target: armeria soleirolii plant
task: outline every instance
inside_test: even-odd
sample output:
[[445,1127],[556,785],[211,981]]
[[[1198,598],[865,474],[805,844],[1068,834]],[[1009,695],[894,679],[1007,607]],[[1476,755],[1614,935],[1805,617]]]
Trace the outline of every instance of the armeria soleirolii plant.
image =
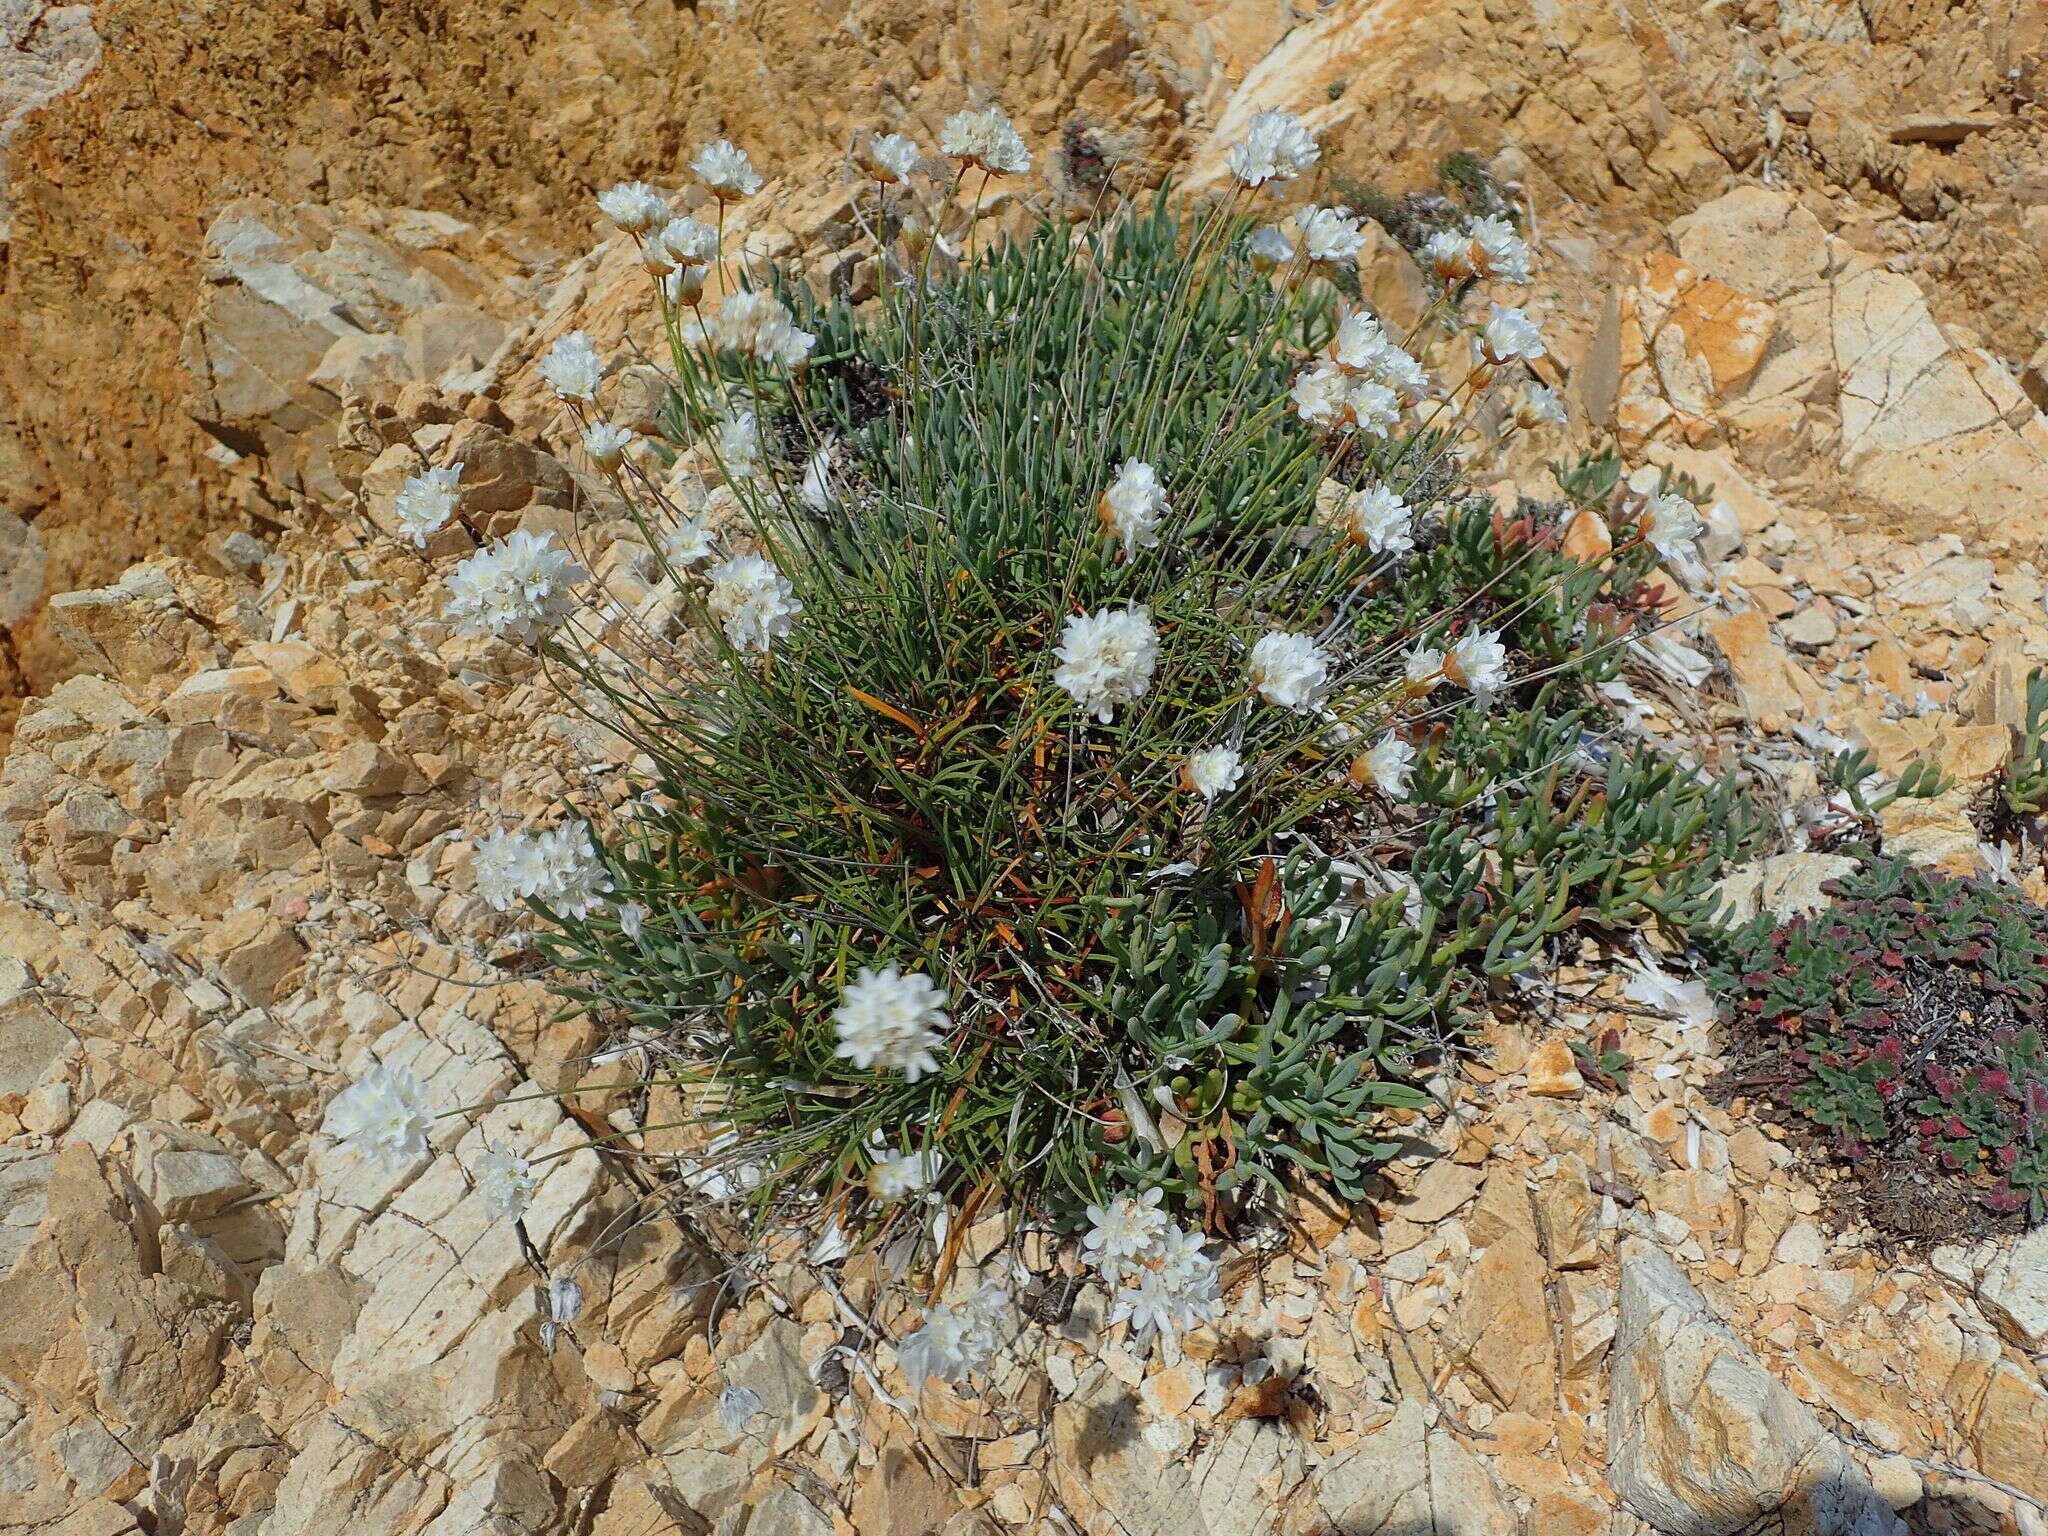
[[[1356,1198],[1482,994],[1540,960],[1569,927],[1691,923],[1714,875],[1758,830],[1736,795],[1633,739],[1611,706],[1629,646],[1658,625],[1657,567],[1683,534],[1646,524],[1591,566],[1561,552],[1556,508],[1503,516],[1461,487],[1458,444],[1557,415],[1529,371],[1544,345],[1528,315],[1465,303],[1483,281],[1525,278],[1529,253],[1504,218],[1475,220],[1429,315],[1406,337],[1343,302],[1336,279],[1358,232],[1345,209],[1306,208],[1279,234],[1266,204],[1317,159],[1300,123],[1271,114],[1232,159],[1236,191],[1185,216],[1171,197],[962,255],[944,239],[943,209],[1030,162],[1000,113],[950,121],[938,200],[919,194],[916,146],[884,138],[861,147],[886,283],[864,308],[780,280],[711,282],[722,231],[682,228],[630,187],[605,206],[643,252],[674,369],[670,442],[631,446],[605,424],[602,374],[586,337],[565,337],[541,364],[688,617],[681,638],[649,616],[595,635],[562,615],[563,567],[536,550],[481,551],[482,576],[455,582],[464,621],[544,645],[653,769],[591,836],[493,842],[490,894],[548,917],[568,997],[694,1053],[697,1101],[743,1175],[725,1183],[763,1217],[807,1211],[854,1233],[956,1234],[995,1205],[1088,1238],[1117,1314],[1141,1328],[1180,1328],[1213,1315],[1219,1292],[1202,1243],[1295,1175]],[[974,1370],[992,1338],[981,1298],[940,1315],[917,1357],[938,1374]],[[723,209],[744,179],[724,152],[703,174]]]
[[[2048,912],[1994,883],[1950,878],[1897,860],[1866,859],[1855,872],[1828,886],[1837,901],[1821,913],[1778,924],[1766,913],[1726,935],[1713,985],[1733,1005],[1735,1087],[1794,1112],[1825,1131],[1829,1145],[1866,1178],[1879,1219],[1919,1236],[1952,1237],[1972,1231],[1967,1208],[1978,1204],[1994,1216],[2039,1221],[2048,1205],[2048,1060],[2041,1027],[2048,1018]],[[1936,1191],[1906,1200],[1909,1184]]]

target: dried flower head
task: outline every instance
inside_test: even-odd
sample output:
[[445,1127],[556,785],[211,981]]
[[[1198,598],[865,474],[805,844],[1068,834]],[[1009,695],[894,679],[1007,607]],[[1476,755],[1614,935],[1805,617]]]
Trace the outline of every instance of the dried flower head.
[[1053,682],[1069,694],[1086,714],[1105,724],[1112,722],[1116,708],[1147,693],[1157,663],[1158,641],[1148,608],[1141,605],[1122,609],[1101,608],[1092,614],[1071,615],[1066,621],[1055,653],[1059,663],[1053,674]]
[[691,170],[703,186],[720,202],[732,202],[750,196],[761,187],[762,179],[752,166],[747,154],[723,138],[703,145],[691,160]]
[[1277,181],[1292,180],[1306,171],[1320,155],[1316,140],[1297,116],[1281,111],[1263,111],[1250,118],[1245,137],[1231,147],[1226,156],[1227,167],[1243,186],[1255,188]]
[[1541,425],[1564,425],[1568,419],[1563,400],[1547,386],[1532,379],[1525,384],[1514,411],[1514,421],[1520,429],[1529,430]]
[[421,548],[450,521],[459,500],[459,483],[465,465],[457,463],[426,470],[407,478],[394,499],[392,509],[395,531]]
[[1404,679],[1411,688],[1427,691],[1443,678],[1446,655],[1440,650],[1419,645],[1410,651],[1404,663]]
[[946,1009],[947,993],[922,974],[903,975],[893,964],[879,972],[863,967],[844,991],[843,1001],[832,1017],[839,1042],[834,1056],[850,1061],[857,1069],[900,1073],[910,1084],[939,1069],[935,1051],[952,1023]]
[[1506,217],[1492,215],[1473,220],[1465,233],[1472,249],[1472,264],[1479,276],[1525,285],[1530,279],[1530,249]]
[[1332,655],[1306,634],[1273,631],[1264,636],[1252,647],[1248,671],[1252,688],[1265,702],[1300,712],[1312,712],[1320,706],[1331,682]]
[[1660,556],[1667,560],[1683,564],[1693,560],[1697,541],[1705,526],[1696,506],[1682,496],[1669,492],[1651,496],[1644,513],[1644,536]]
[[1280,226],[1268,224],[1262,226],[1253,233],[1246,243],[1246,252],[1255,267],[1262,271],[1273,271],[1291,261],[1294,255],[1294,246]]
[[1355,771],[1358,778],[1377,787],[1392,800],[1405,801],[1409,795],[1415,750],[1409,743],[1390,733],[1384,736],[1356,761]]
[[942,129],[940,147],[944,154],[993,174],[1022,174],[1029,171],[1032,162],[1030,152],[1006,115],[999,108],[989,107],[978,110],[964,110],[949,116]]
[[1008,1291],[993,1283],[980,1288],[970,1300],[956,1305],[932,1305],[921,1326],[897,1344],[898,1363],[914,1389],[933,1376],[953,1384],[986,1367],[1002,1344],[1002,1336],[1013,1311]]
[[1423,247],[1422,256],[1439,279],[1448,284],[1477,276],[1473,243],[1465,233],[1445,230],[1432,235]]
[[594,401],[603,373],[602,363],[588,335],[578,329],[561,337],[541,360],[537,371],[561,398],[588,402]]
[[720,624],[729,642],[743,653],[766,654],[773,641],[787,636],[802,608],[787,580],[773,563],[757,555],[740,555],[720,564],[709,572],[710,587],[705,607]]
[[536,645],[574,612],[572,588],[590,574],[554,544],[551,534],[518,530],[480,550],[463,562],[449,577],[449,598],[443,613],[461,634],[493,636],[519,644]]

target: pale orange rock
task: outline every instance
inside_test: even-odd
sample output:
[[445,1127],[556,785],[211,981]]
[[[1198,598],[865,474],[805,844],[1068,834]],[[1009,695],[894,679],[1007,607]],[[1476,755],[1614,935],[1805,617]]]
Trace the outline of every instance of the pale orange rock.
[[1573,1097],[1584,1091],[1585,1082],[1577,1067],[1569,1045],[1561,1040],[1551,1040],[1540,1044],[1527,1063],[1528,1089],[1530,1093],[1548,1097]]

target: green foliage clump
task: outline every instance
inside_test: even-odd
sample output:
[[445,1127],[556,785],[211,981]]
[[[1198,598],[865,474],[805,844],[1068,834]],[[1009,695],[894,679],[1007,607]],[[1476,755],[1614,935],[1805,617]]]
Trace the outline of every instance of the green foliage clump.
[[2006,818],[2036,818],[2048,813],[2048,670],[2033,669],[2026,678],[2025,721],[1999,781],[2000,807]]
[[[889,1213],[860,1192],[882,1149],[930,1153],[947,1196],[971,1213],[996,1195],[1064,1226],[1119,1185],[1161,1185],[1221,1231],[1253,1191],[1301,1173],[1354,1197],[1397,1142],[1389,1114],[1427,1105],[1417,1075],[1453,1044],[1489,985],[1538,963],[1566,930],[1697,922],[1719,868],[1755,844],[1760,828],[1737,794],[1618,734],[1599,687],[1616,679],[1625,643],[1654,623],[1653,554],[1637,542],[1595,567],[1565,557],[1552,526],[1502,520],[1460,489],[1444,433],[1330,442],[1288,413],[1289,381],[1334,326],[1326,285],[1272,282],[1240,255],[1243,225],[1220,218],[1186,230],[1164,206],[1091,232],[1049,227],[943,277],[893,285],[877,313],[786,294],[818,341],[808,369],[778,381],[677,348],[679,415],[702,431],[740,388],[770,426],[771,463],[732,484],[803,614],[766,656],[714,642],[684,675],[630,684],[593,672],[655,770],[603,841],[617,904],[560,926],[571,997],[700,1048],[714,1116],[736,1128],[761,1210],[797,1192],[824,1198],[850,1226]],[[934,977],[951,1015],[937,1070],[917,1078],[856,1068],[838,1053],[834,1014],[860,969]],[[1160,637],[1157,673],[1109,722],[1088,718],[1052,680],[1055,647],[1072,615],[1143,607]],[[1317,509],[1327,479],[1400,489],[1418,510],[1414,549],[1385,555],[1335,533]],[[1261,700],[1247,681],[1247,652],[1272,631],[1313,636],[1335,661],[1322,708],[1301,712]],[[1129,458],[1155,465],[1172,507],[1158,544],[1126,550],[1097,519],[1103,489]],[[1405,669],[1410,651],[1497,631],[1514,681],[1484,699]],[[1240,753],[1242,780],[1212,798],[1190,792],[1189,755],[1222,742]],[[1361,754],[1391,729],[1415,752],[1405,794],[1370,783]],[[800,494],[802,469],[829,448],[831,495]]]
[[[1763,915],[1729,934],[1712,985],[1732,1001],[1743,1055],[1741,1082],[1823,1129],[1837,1154],[1875,1179],[1899,1179],[1907,1160],[1948,1180],[1957,1196],[1997,1216],[2040,1219],[2048,1194],[2048,1063],[2041,1027],[2048,1014],[2048,913],[1996,884],[1945,877],[1896,860],[1871,859],[1830,888],[1837,899],[1832,908],[1780,925]],[[1969,1229],[1938,1212],[1932,1235]]]

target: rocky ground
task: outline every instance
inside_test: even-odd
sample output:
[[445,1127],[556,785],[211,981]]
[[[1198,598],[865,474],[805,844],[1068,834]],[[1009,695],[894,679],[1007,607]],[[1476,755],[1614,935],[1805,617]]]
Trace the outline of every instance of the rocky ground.
[[[1919,1256],[1835,1218],[1842,1196],[1742,1102],[1725,1102],[1711,1026],[1629,1004],[1591,956],[1502,1023],[1375,1202],[1349,1213],[1302,1203],[1287,1234],[1231,1264],[1228,1315],[1162,1358],[1100,1333],[1098,1297],[1006,1359],[985,1396],[910,1395],[885,1344],[915,1313],[871,1261],[734,1269],[678,1172],[694,1164],[666,1091],[531,1096],[633,1073],[532,978],[524,939],[473,895],[467,861],[482,831],[608,793],[613,751],[514,650],[454,637],[438,618],[450,551],[414,552],[379,533],[398,483],[425,459],[469,464],[463,508],[483,527],[558,529],[595,569],[631,584],[637,547],[530,375],[531,358],[572,327],[625,356],[645,279],[616,245],[591,254],[577,179],[670,164],[703,118],[755,125],[730,56],[677,83],[619,59],[735,24],[719,9],[567,7],[518,90],[563,87],[516,170],[383,165],[361,135],[324,142],[310,183],[222,114],[285,87],[262,68],[182,102],[253,197],[215,198],[192,228],[134,239],[142,188],[114,189],[111,124],[161,156],[121,3],[93,11],[113,61],[96,93],[61,98],[15,137],[9,327],[46,340],[113,284],[109,325],[9,376],[15,436],[1,447],[0,612],[37,681],[0,776],[0,1531],[270,1535],[1055,1532],[1323,1536],[2048,1532],[2048,1232]],[[1714,487],[1712,569],[1674,635],[1714,668],[1701,690],[1643,688],[1651,731],[1779,785],[1795,822],[1825,751],[1866,745],[1887,771],[1930,755],[1959,787],[1887,812],[1888,845],[1959,872],[1982,865],[1969,799],[2002,756],[2027,667],[2048,661],[2048,440],[2039,341],[2042,39],[2032,10],[1781,2],[1644,22],[1586,8],[1332,6],[1318,20],[1230,4],[1132,10],[1076,39],[1019,5],[972,28],[877,15],[851,33],[912,124],[955,103],[958,79],[1001,83],[1042,144],[1078,112],[1199,179],[1254,104],[1310,111],[1355,172],[1391,181],[1448,148],[1506,146],[1537,221],[1538,293],[1572,423],[1499,459],[1497,494],[1553,496],[1545,462],[1604,435]],[[323,1104],[372,1059],[407,1064],[446,1104],[515,1101],[445,1126],[432,1161],[394,1180],[318,1134]],[[795,176],[762,199],[753,247],[858,279],[843,193]],[[491,1139],[555,1147],[522,1244],[484,1212],[466,1172]],[[37,89],[64,89],[86,17],[0,8]],[[411,74],[392,85],[383,142],[461,130]],[[1613,1026],[1636,1064],[1621,1090],[1583,1079],[1565,1044]],[[95,197],[140,256],[83,270],[76,201]],[[1754,874],[1758,899],[1813,902],[1827,864],[1797,850]],[[1396,319],[1422,279],[1388,240],[1361,277]],[[756,145],[764,162],[843,122],[844,87]],[[763,18],[762,79],[798,38],[840,34],[796,12]],[[65,433],[58,378],[98,378],[108,414]],[[1006,1240],[999,1216],[969,1234],[962,1285]],[[378,56],[332,60],[336,92],[379,68]],[[121,487],[105,526],[81,511]]]

